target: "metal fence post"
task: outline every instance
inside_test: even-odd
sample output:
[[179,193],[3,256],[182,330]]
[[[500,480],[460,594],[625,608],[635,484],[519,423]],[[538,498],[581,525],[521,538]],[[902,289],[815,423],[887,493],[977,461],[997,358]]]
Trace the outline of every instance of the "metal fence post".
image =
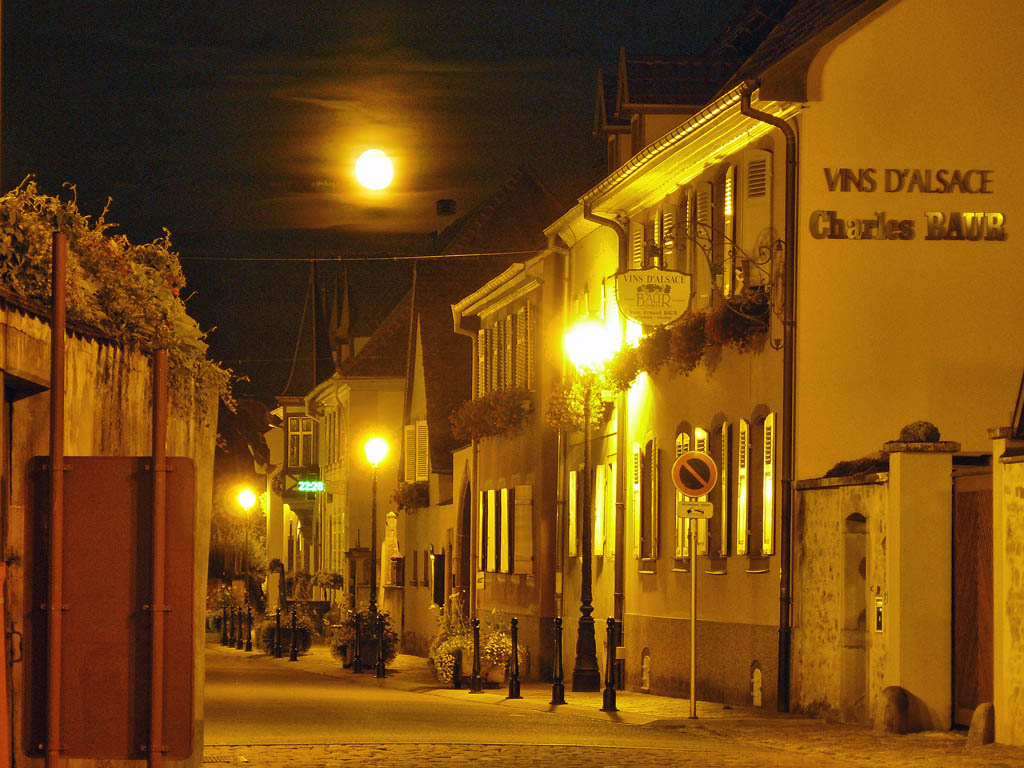
[[273,654],[275,658],[282,658],[281,629],[280,617],[281,611],[279,606],[276,610],[275,623],[275,636],[273,650]]
[[296,608],[293,604],[291,611],[291,644],[289,661],[298,661],[297,642],[296,615]]
[[378,612],[376,616],[377,652],[375,671],[376,678],[386,678],[386,673],[384,642],[384,617],[382,613]]
[[618,711],[616,706],[615,675],[616,625],[615,618],[608,617],[607,622],[607,644],[605,685],[603,693],[603,703],[601,711],[610,712]]
[[361,673],[363,668],[361,657],[361,617],[358,612],[354,614],[355,630],[355,643],[354,656],[351,669],[355,673]]
[[222,609],[221,626],[221,636],[220,645],[225,646],[228,644],[228,608],[226,604]]
[[554,664],[552,680],[552,697],[550,703],[551,705],[565,704],[563,677],[562,652],[562,621],[561,617],[556,617],[554,624],[555,633]]

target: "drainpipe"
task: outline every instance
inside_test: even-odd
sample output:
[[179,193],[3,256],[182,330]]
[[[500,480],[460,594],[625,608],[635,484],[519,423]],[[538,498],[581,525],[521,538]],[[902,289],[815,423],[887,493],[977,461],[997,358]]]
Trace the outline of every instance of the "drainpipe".
[[[564,430],[558,429],[557,434],[556,456],[557,464],[556,487],[555,558],[557,617],[564,617],[564,553],[565,541],[564,530],[566,495],[566,482],[567,442]],[[563,332],[567,325],[570,294],[570,267],[571,251],[559,244],[557,235],[548,235],[547,249],[562,258],[562,326]],[[560,359],[559,381],[565,381],[565,355],[563,350]]]
[[[624,611],[625,541],[625,496],[627,461],[627,429],[626,414],[628,403],[628,389],[619,393],[616,405],[616,495],[615,558],[613,611],[615,620],[622,626]],[[590,203],[583,202],[583,215],[585,220],[612,229],[616,234],[618,241],[618,274],[628,270],[629,262],[628,235],[626,229],[619,221],[593,214]],[[624,319],[620,317],[620,335],[625,338]]]
[[778,128],[785,140],[786,171],[785,176],[784,261],[784,304],[783,327],[784,332],[782,453],[781,459],[780,541],[779,552],[780,574],[780,594],[777,706],[779,712],[788,712],[790,707],[791,593],[791,531],[795,454],[795,390],[796,282],[797,278],[796,249],[797,144],[795,131],[786,121],[751,107],[751,93],[760,85],[755,81],[745,81],[741,89],[740,111],[744,115]]

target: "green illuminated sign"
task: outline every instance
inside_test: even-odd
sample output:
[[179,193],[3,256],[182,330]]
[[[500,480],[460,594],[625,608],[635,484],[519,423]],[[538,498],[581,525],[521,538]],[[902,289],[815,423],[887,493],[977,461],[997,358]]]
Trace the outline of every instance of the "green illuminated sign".
[[323,492],[325,488],[325,485],[323,481],[318,479],[307,479],[305,480],[299,480],[297,490],[300,492]]

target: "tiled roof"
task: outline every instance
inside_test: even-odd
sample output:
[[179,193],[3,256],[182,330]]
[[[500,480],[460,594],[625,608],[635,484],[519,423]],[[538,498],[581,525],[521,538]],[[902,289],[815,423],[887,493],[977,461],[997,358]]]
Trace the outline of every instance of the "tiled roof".
[[729,23],[702,55],[708,58],[745,60],[752,55],[776,25],[780,23],[797,0],[750,0],[744,8]]
[[709,101],[741,63],[740,59],[713,59],[700,57],[649,56],[629,55],[621,48],[618,78],[617,110],[621,116],[623,110],[631,106],[689,106],[702,105]]
[[403,298],[396,304],[359,352],[346,360],[338,368],[338,377],[343,378],[372,378],[405,377],[410,326],[411,292],[407,292]]
[[617,106],[617,77],[613,74],[607,74],[599,68],[597,77],[598,83],[595,110],[595,120],[594,131],[595,135],[599,135],[609,130],[627,130],[630,124],[628,119],[619,117],[615,114]]

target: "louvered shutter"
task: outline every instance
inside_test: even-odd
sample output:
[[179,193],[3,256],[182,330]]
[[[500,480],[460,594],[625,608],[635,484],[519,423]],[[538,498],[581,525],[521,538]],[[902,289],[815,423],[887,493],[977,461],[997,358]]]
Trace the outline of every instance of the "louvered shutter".
[[526,320],[527,307],[523,306],[516,312],[516,335],[515,354],[516,358],[515,369],[515,387],[528,387],[527,365],[528,353],[528,344]]
[[578,552],[577,546],[578,494],[578,474],[576,470],[570,470],[568,478],[567,519],[567,523],[568,531],[567,535],[568,557],[576,557]]
[[634,223],[631,235],[630,252],[632,269],[640,269],[643,267],[644,245],[645,232],[643,224]]
[[496,494],[495,490],[487,490],[487,526],[488,530],[487,543],[487,564],[486,569],[493,572],[497,570],[500,556],[499,548],[500,544],[500,516],[498,512]]
[[404,428],[404,482],[414,482],[416,479],[416,452],[417,448],[416,441],[416,425],[406,425]]
[[415,430],[415,438],[416,444],[415,448],[416,466],[415,470],[416,474],[415,479],[418,481],[427,481],[429,478],[429,448],[427,424],[425,420],[416,421]]
[[766,418],[764,424],[763,498],[762,555],[774,555],[774,538],[773,533],[774,511],[774,471],[775,449],[775,414],[771,412]]
[[513,555],[514,573],[533,573],[533,527],[532,486],[514,486],[514,522]]
[[501,554],[499,567],[502,572],[511,573],[514,560],[514,489],[503,488],[500,492],[501,504]]
[[[700,518],[697,522],[697,548],[696,553],[699,555],[708,555],[708,520]],[[694,450],[705,455],[709,455],[708,446],[708,432],[702,428],[698,427],[694,431]],[[697,497],[697,501],[703,502],[707,501],[707,495]]]
[[526,374],[526,387],[531,391],[535,389],[536,363],[537,330],[536,325],[536,309],[534,304],[530,303],[525,306],[526,313],[525,317],[527,345]]
[[728,297],[733,295],[737,288],[735,276],[737,255],[736,251],[735,208],[736,184],[736,165],[729,165],[725,173],[723,203],[723,226],[724,230],[723,245],[723,281],[722,286],[724,295]]
[[637,442],[632,444],[632,501],[634,537],[633,553],[635,558],[639,558],[641,554],[640,549],[641,544],[642,508],[641,479],[642,470],[641,465],[642,460],[641,447]]
[[515,343],[515,315],[509,314],[504,319],[503,323],[505,327],[504,335],[505,358],[503,387],[507,389],[515,386],[515,359],[514,355]]
[[487,390],[486,373],[487,375],[487,338],[485,329],[480,329],[477,333],[477,346],[476,350],[477,358],[477,377],[476,396],[481,397],[486,394]]
[[759,246],[771,246],[770,239],[766,234],[771,232],[772,222],[772,155],[771,151],[750,149],[742,153],[741,204],[738,211],[739,225],[739,242],[748,255],[760,266],[751,266],[747,279],[749,284],[758,285],[769,283],[768,264],[759,264],[766,259],[758,251]]
[[593,493],[593,552],[595,556],[603,556],[605,543],[605,467],[602,463],[595,466],[595,475]]
[[729,544],[730,495],[730,445],[731,431],[729,423],[723,423],[720,428],[720,443],[721,451],[719,459],[719,477],[718,482],[720,506],[719,515],[720,530],[719,549],[718,554],[723,557],[728,556]]
[[617,467],[616,462],[609,462],[607,469],[607,487],[605,538],[605,552],[607,556],[616,556],[616,545],[618,506],[616,502],[617,496]]
[[[689,557],[689,546],[691,519],[681,517],[677,515],[675,519],[676,548],[676,558],[684,558]],[[690,449],[690,438],[688,434],[681,433],[676,435],[675,444],[675,459]],[[684,496],[681,491],[676,490],[676,496],[677,508],[684,500]]]
[[699,306],[707,306],[710,302],[712,279],[709,259],[711,259],[713,186],[710,182],[696,183],[694,209],[695,223],[694,252],[696,293]]
[[651,470],[651,507],[650,511],[651,517],[651,544],[649,557],[657,559],[659,553],[660,497],[659,471],[660,463],[656,437],[652,437],[648,444],[650,466]]
[[747,421],[741,419],[739,423],[739,433],[737,451],[737,495],[736,504],[737,508],[736,525],[736,555],[745,555],[748,551],[748,534],[749,522],[748,515],[749,493],[749,425]]
[[676,241],[677,235],[675,230],[677,213],[674,207],[667,207],[662,214],[662,266],[671,269],[679,269],[680,265],[678,262]]
[[681,254],[683,271],[693,275],[695,271],[694,252],[695,223],[694,204],[694,189],[687,188],[684,200],[685,209],[683,213],[685,228],[685,237]]

